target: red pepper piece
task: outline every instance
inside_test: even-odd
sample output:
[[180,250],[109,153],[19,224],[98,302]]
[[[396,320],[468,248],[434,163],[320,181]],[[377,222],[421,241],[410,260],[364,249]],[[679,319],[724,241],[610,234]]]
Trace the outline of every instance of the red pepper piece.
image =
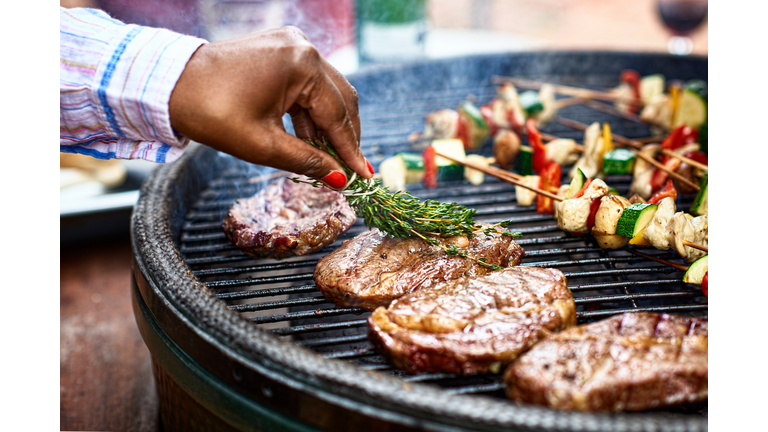
[[[621,72],[620,81],[629,83],[632,87],[635,100],[639,102],[641,97],[640,96],[640,77],[639,73],[630,69],[628,69]],[[638,110],[638,105],[631,105],[629,109],[635,114]]]
[[684,126],[682,134],[682,142],[681,146],[698,142],[699,131],[688,126]]
[[583,186],[571,199],[579,198],[579,197],[583,196],[586,190],[592,182],[592,179],[587,179],[584,184]]
[[535,119],[528,119],[526,122],[526,132],[529,145],[533,148],[533,162],[532,160],[533,169],[537,174],[542,175],[543,170],[553,162],[548,158],[545,147],[541,139],[541,135],[537,129]]
[[685,125],[679,125],[671,131],[669,135],[665,137],[661,144],[662,148],[669,150],[673,150],[682,146],[683,144],[683,132],[686,127]]
[[[552,162],[541,171],[538,188],[546,191],[555,190],[560,186],[562,175],[562,170],[559,164]],[[554,214],[554,200],[551,199],[542,195],[537,195],[536,206],[537,213],[550,214]]]
[[674,202],[677,198],[677,190],[675,189],[673,181],[670,179],[668,179],[664,189],[660,192],[650,198],[647,202],[649,204],[657,204],[663,199],[667,197],[672,197]]
[[[665,183],[668,179],[669,175],[666,171],[656,168],[651,178],[650,183],[652,191],[658,191]],[[668,158],[663,164],[670,170],[674,172],[681,164],[681,160],[673,158]]]
[[479,110],[483,118],[489,127],[489,133],[491,137],[495,137],[496,134],[499,128],[493,121],[493,111],[490,103],[485,105],[480,105]]
[[707,297],[708,297],[708,270],[703,277],[701,286],[703,294]]
[[591,231],[595,224],[595,218],[601,202],[602,197],[599,197],[592,200],[590,208],[590,212],[588,216],[587,223],[587,228]]
[[429,146],[423,151],[422,156],[424,164],[424,173],[423,182],[426,188],[437,188],[437,176],[436,153],[435,149],[431,146]]
[[684,155],[684,156],[697,162],[701,163],[705,165],[708,165],[708,156],[702,152],[698,151],[692,151],[694,152],[689,152]]
[[471,144],[469,134],[469,128],[467,127],[465,119],[460,115],[457,122],[457,129],[456,138],[461,140],[465,149],[471,148]]

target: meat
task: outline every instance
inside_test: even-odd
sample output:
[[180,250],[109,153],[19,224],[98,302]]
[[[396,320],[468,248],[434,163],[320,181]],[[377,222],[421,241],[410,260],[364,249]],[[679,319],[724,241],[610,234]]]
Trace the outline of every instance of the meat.
[[293,255],[305,255],[334,242],[339,235],[351,227],[357,219],[354,211],[349,205],[343,195],[335,191],[302,183],[296,183],[286,178],[279,178],[250,198],[237,201],[228,211],[223,221],[223,229],[230,241],[248,255],[259,257],[281,258]]
[[503,376],[508,397],[516,402],[539,404],[562,409],[592,411],[636,411],[682,403],[707,400],[708,372],[708,319],[694,318],[648,313],[634,313],[615,316],[605,320],[568,329],[545,338],[508,367]]
[[463,278],[445,282],[406,295],[392,302],[388,308],[378,307],[368,320],[369,338],[378,351],[396,367],[411,373],[426,372],[442,372],[465,375],[491,372],[495,373],[550,332],[575,325],[576,321],[574,301],[562,272],[556,269],[516,266],[493,272],[477,278]]
[[[474,277],[486,274],[489,269],[468,258],[455,255],[447,255],[445,251],[436,245],[430,245],[418,238],[401,239],[388,237],[379,229],[372,229],[344,242],[339,249],[321,258],[315,268],[314,280],[320,292],[339,306],[355,306],[373,310],[380,306],[387,306],[392,300],[436,283],[468,276]],[[440,240],[444,246],[455,245],[459,250],[477,258],[486,258],[488,263],[505,267],[517,265],[524,254],[523,249],[509,236],[503,236],[497,233],[490,236],[479,233],[471,238],[461,236]]]

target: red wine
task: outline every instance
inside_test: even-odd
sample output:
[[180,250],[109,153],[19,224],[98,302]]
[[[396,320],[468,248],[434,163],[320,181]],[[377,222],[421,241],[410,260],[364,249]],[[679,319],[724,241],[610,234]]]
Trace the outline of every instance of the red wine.
[[677,1],[662,1],[658,1],[658,11],[663,23],[676,34],[685,35],[691,32],[703,22],[707,15],[707,2]]

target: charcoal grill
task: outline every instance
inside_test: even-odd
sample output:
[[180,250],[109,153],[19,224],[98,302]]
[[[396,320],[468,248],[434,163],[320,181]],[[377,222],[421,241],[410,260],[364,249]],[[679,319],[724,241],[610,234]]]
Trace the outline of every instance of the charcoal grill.
[[[556,411],[539,407],[514,404],[505,399],[499,375],[462,378],[446,374],[407,375],[389,367],[368,342],[364,322],[369,313],[359,308],[337,307],[323,298],[311,279],[317,259],[366,228],[359,223],[332,245],[315,254],[279,260],[250,258],[229,244],[220,227],[223,214],[235,199],[253,195],[273,173],[194,144],[178,162],[157,169],[144,184],[132,219],[134,312],[141,333],[151,353],[161,401],[161,419],[166,430],[476,430],[691,431],[707,429],[707,403],[644,412],[612,415]],[[616,86],[621,69],[632,68],[643,74],[664,73],[668,79],[707,79],[707,58],[603,52],[564,52],[477,56],[383,67],[362,72],[349,79],[361,94],[362,150],[374,165],[388,155],[408,150],[407,134],[420,129],[425,115],[434,109],[452,107],[469,96],[482,104],[495,95],[491,75],[517,76],[598,89]],[[551,216],[516,206],[514,186],[489,178],[479,187],[464,182],[442,183],[437,189],[409,188],[415,196],[455,202],[478,209],[478,221],[512,219],[526,253],[523,265],[561,268],[575,297],[579,324],[627,311],[652,311],[707,316],[707,301],[697,287],[681,283],[682,272],[621,250],[601,250],[590,237],[577,237],[559,231]],[[630,137],[649,136],[647,126],[582,106],[564,108],[559,115],[582,122],[609,121],[615,133]],[[553,135],[580,139],[582,134],[552,122],[542,130]],[[606,181],[626,196],[631,178],[611,175]],[[673,261],[680,261],[670,253],[647,248],[642,252]],[[678,206],[689,208],[693,197],[682,195]],[[490,144],[479,151],[490,156]]]

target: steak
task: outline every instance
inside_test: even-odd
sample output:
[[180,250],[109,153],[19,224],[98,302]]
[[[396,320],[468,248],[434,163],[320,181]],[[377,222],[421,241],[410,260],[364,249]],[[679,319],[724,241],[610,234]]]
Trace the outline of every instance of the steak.
[[707,400],[708,372],[708,319],[694,318],[648,313],[630,313],[566,330],[552,335],[541,341],[506,369],[504,376],[508,397],[514,401],[545,405],[561,409],[591,411],[636,411],[682,403]]
[[266,258],[282,258],[293,255],[301,256],[315,251],[335,241],[340,235],[354,224],[357,218],[355,213],[342,194],[332,190],[303,183],[296,183],[284,177],[271,183],[250,198],[239,200],[229,209],[223,221],[223,230],[230,241],[248,255]]
[[[477,277],[485,274],[490,270],[472,259],[448,254],[437,245],[430,245],[422,239],[414,237],[405,239],[389,237],[378,229],[372,229],[343,242],[340,248],[320,259],[314,270],[314,281],[321,292],[338,306],[355,306],[372,310],[380,306],[387,306],[392,300],[436,283],[464,277]],[[489,236],[480,233],[470,238],[460,236],[438,240],[444,245],[454,245],[471,256],[487,258],[487,263],[505,267],[517,265],[524,254],[523,249],[510,237],[495,233]]]
[[485,373],[496,373],[550,332],[576,325],[575,304],[564,275],[560,270],[518,266],[496,271],[477,278],[466,277],[445,282],[406,295],[392,302],[389,307],[376,309],[368,320],[369,338],[378,351],[397,368],[411,373],[426,372],[443,372],[462,375]]

